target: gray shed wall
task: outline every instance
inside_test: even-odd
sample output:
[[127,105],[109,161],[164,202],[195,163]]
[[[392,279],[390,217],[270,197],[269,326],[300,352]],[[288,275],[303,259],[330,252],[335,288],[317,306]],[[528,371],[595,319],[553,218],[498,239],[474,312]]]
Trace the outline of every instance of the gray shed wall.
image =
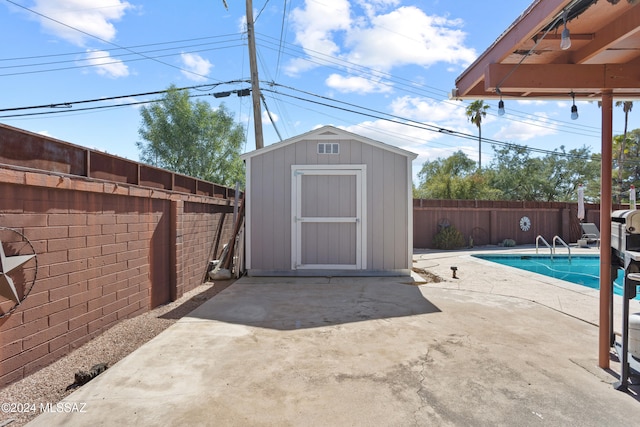
[[[250,263],[249,270],[280,272],[291,271],[291,165],[320,165],[345,164],[366,165],[366,269],[375,271],[406,270],[411,266],[408,252],[409,236],[408,212],[409,206],[408,157],[354,139],[322,139],[303,140],[251,157],[248,165],[250,169],[248,187],[250,232],[248,246]],[[317,154],[318,142],[339,142],[340,154]]]

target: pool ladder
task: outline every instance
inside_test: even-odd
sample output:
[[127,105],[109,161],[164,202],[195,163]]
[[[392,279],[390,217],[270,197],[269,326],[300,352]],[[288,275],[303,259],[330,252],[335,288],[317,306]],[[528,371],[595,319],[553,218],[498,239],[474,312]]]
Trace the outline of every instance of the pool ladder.
[[565,242],[557,235],[554,236],[552,241],[553,245],[552,246],[546,241],[542,235],[538,235],[536,239],[536,254],[538,253],[539,243],[540,239],[549,249],[551,254],[551,260],[556,252],[556,242],[560,242],[563,246],[567,248],[568,252],[569,261],[571,261],[571,251],[569,245]]

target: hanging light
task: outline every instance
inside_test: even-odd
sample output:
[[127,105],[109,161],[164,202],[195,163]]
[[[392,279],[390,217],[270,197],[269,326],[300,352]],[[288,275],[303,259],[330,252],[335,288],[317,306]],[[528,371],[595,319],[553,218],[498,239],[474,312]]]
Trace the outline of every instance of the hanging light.
[[502,94],[499,87],[496,87],[496,93],[501,96],[498,104],[498,114],[499,116],[503,116],[505,113],[504,103],[502,99]]
[[572,99],[573,100],[573,104],[571,108],[571,119],[574,120],[578,119],[579,115],[578,114],[578,110],[576,105],[575,104],[575,95],[572,91],[571,93]]
[[569,14],[565,11],[563,16],[564,28],[561,34],[561,38],[560,47],[562,50],[566,50],[570,48],[571,46],[570,32],[567,27],[567,14]]

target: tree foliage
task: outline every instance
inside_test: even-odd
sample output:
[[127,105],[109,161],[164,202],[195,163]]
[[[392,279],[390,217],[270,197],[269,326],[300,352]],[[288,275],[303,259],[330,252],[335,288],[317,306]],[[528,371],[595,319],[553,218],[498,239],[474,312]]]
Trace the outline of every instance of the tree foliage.
[[[501,200],[554,201],[575,201],[577,186],[582,182],[588,188],[596,188],[596,194],[584,192],[588,200],[595,202],[598,196],[600,164],[600,156],[591,154],[587,147],[567,151],[562,147],[543,157],[533,157],[527,147],[514,145],[501,148],[494,147],[494,157],[490,166],[481,171],[475,170],[473,161],[460,151],[445,159],[425,162],[418,175],[419,183],[413,194],[419,198]],[[639,176],[640,178],[640,163],[637,163]]]
[[228,186],[234,185],[236,181],[244,182],[243,163],[239,157],[244,141],[244,129],[234,121],[233,117],[223,105],[214,110],[206,101],[191,101],[187,92],[179,90],[172,84],[161,101],[141,108],[142,122],[138,132],[143,141],[136,142],[142,161],[155,166],[171,170],[182,174]]
[[475,162],[467,157],[462,151],[458,151],[448,158],[425,162],[418,176],[421,183],[414,193],[416,197],[423,198],[456,199],[498,199],[500,194],[488,187],[487,174],[477,173]]
[[527,147],[511,145],[498,149],[494,147],[495,154],[492,166],[494,174],[491,186],[501,190],[505,200],[555,201],[574,201],[577,188],[580,183],[591,182],[599,176],[599,162],[594,162],[589,149],[585,147],[568,151],[562,146],[543,157],[532,157]]
[[487,113],[485,112],[491,107],[487,104],[485,104],[483,100],[476,100],[466,107],[466,115],[470,122],[477,126],[478,130],[478,170],[482,169],[481,168],[481,150],[482,137],[481,126],[482,122]]

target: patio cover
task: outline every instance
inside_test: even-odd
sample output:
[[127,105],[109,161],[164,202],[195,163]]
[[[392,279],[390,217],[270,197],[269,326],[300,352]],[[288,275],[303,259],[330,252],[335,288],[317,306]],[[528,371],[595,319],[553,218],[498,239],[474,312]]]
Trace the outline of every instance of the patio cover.
[[[612,297],[610,288],[611,238],[610,228],[612,204],[612,114],[613,100],[640,100],[640,0],[536,0],[527,9],[487,50],[456,79],[456,85],[451,94],[455,99],[515,99],[541,99],[570,101],[573,93],[576,99],[601,101],[602,121],[601,209],[600,216],[601,239],[600,256],[600,297],[599,364],[601,368],[609,368],[609,301]],[[570,31],[571,47],[565,50],[560,49],[561,34],[564,27],[564,16]]]

